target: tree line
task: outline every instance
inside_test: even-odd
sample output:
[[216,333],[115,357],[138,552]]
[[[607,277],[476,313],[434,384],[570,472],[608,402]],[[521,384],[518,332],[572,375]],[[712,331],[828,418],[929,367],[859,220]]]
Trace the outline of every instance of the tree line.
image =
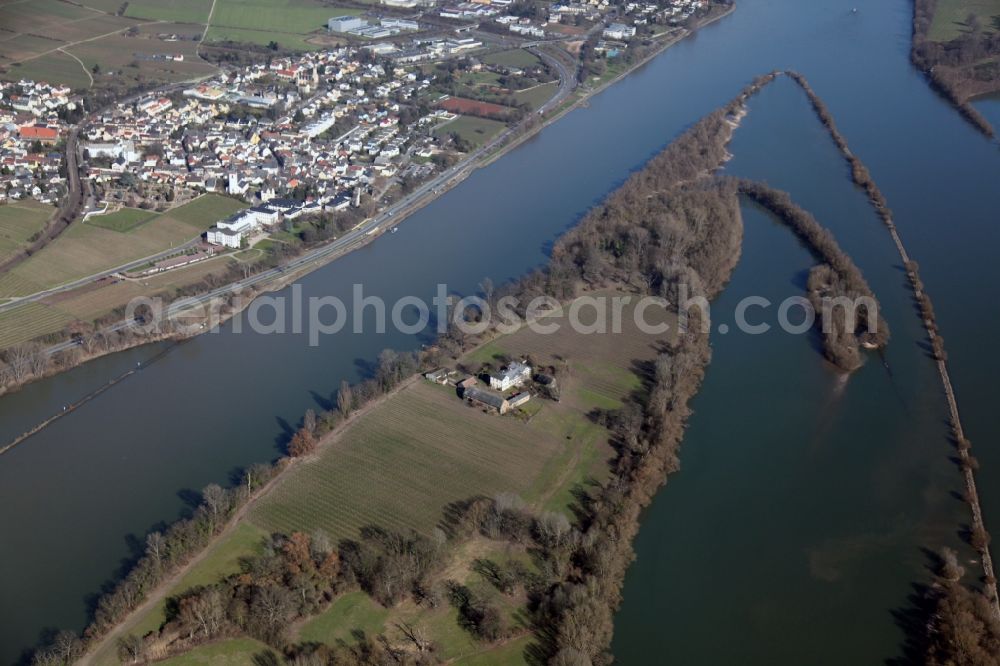
[[187,590],[168,601],[165,624],[145,636],[129,635],[118,640],[118,656],[126,663],[134,663],[182,652],[202,643],[226,637],[249,636],[268,644],[299,663],[349,663],[350,650],[313,644],[295,645],[290,641],[290,628],[294,621],[314,615],[326,608],[336,596],[348,590],[361,588],[382,604],[390,606],[425,586],[427,578],[440,564],[444,541],[412,533],[404,535],[373,527],[363,529],[359,541],[345,540],[336,545],[321,531],[310,534],[295,532],[288,535],[276,533],[266,539],[262,553],[242,559],[239,571],[217,582]]
[[[881,315],[877,300],[858,267],[836,241],[832,234],[807,211],[795,204],[790,195],[761,183],[745,180],[738,180],[739,191],[772,212],[778,219],[790,227],[821,263],[810,270],[807,287],[810,301],[822,324],[824,352],[828,360],[849,373],[862,365],[861,342],[881,348],[887,344],[890,335],[888,324]],[[854,304],[865,300],[871,304],[848,312],[849,307],[830,307],[830,303],[844,298]]]
[[927,591],[931,619],[922,648],[928,666],[1000,666],[1000,619],[982,594],[963,583],[965,570],[959,563],[956,552],[947,548],[942,550],[937,563],[937,572],[933,584]]
[[928,33],[937,9],[937,0],[914,0],[911,60],[916,67],[923,71],[934,88],[954,105],[964,117],[989,138],[995,136],[995,130],[986,118],[968,102],[972,96],[991,92],[1000,88],[1000,65],[990,60],[1000,53],[1000,33],[987,34],[982,28],[978,18],[970,13],[966,21],[969,31],[948,42],[942,43],[928,39]]
[[[972,446],[954,412],[950,424],[953,442],[959,453],[957,458],[967,486],[963,498],[973,513],[973,524],[964,535],[971,546],[979,552],[985,570],[982,589],[962,582],[960,575],[944,582],[938,581],[924,592],[918,612],[920,621],[909,626],[911,642],[917,643],[919,658],[931,664],[989,664],[997,661],[982,661],[982,645],[996,645],[1000,630],[995,610],[996,580],[988,565],[991,536],[984,527],[974,476],[979,461],[971,454]],[[903,260],[907,276],[930,343],[932,356],[938,363],[947,396],[951,390],[944,364],[947,360],[947,354],[931,299],[920,276],[918,263],[906,253],[885,198],[862,161],[852,153],[823,101],[813,90],[803,76],[794,72],[787,73],[803,88],[822,122],[851,167],[855,182],[866,190],[870,200],[892,236]],[[920,17],[914,28],[924,36],[933,16],[934,0],[916,0],[915,17]]]
[[[287,443],[288,456],[283,456],[272,463],[253,465],[241,473],[239,483],[227,489],[212,483],[202,491],[200,503],[189,516],[172,524],[165,530],[152,532],[146,536],[144,552],[133,564],[126,575],[97,600],[92,620],[80,638],[69,632],[59,632],[50,644],[36,651],[33,662],[41,664],[71,663],[89,647],[123,621],[155,588],[206,547],[238,510],[254,497],[255,493],[286,468],[292,458],[310,453],[318,441],[349,417],[351,413],[390,391],[421,369],[419,354],[385,350],[381,354],[371,377],[352,387],[344,381],[338,392],[335,407],[317,414],[312,410],[306,411],[301,425]],[[66,653],[65,644],[74,643],[73,660],[61,659]],[[133,637],[130,644],[134,646],[139,644]]]
[[48,665],[71,663],[81,656],[90,645],[124,620],[156,587],[207,546],[222,529],[231,516],[251,498],[255,492],[273,478],[283,467],[283,461],[272,465],[262,464],[254,465],[242,472],[240,484],[230,488],[224,488],[217,484],[210,484],[202,490],[200,503],[189,516],[175,522],[165,529],[146,534],[143,554],[134,562],[127,574],[96,602],[91,622],[80,637],[65,631],[56,635],[53,643],[37,651],[33,657],[33,664]]

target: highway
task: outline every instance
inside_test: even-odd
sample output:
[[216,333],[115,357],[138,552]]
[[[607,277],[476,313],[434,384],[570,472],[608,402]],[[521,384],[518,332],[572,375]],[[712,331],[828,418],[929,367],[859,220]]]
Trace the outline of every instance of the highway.
[[559,75],[560,84],[556,94],[551,98],[536,111],[538,115],[543,115],[558,107],[575,88],[577,84],[576,71],[570,72],[563,61],[538,48],[531,47],[526,49],[543,60],[557,71]]

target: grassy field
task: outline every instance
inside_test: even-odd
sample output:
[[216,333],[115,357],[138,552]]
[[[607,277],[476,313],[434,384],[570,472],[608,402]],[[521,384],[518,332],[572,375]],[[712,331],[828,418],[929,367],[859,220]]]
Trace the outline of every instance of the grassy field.
[[317,0],[217,0],[212,22],[212,26],[253,29],[258,30],[272,30],[291,33],[306,34],[326,29],[328,19],[337,14],[359,14],[361,10],[351,10],[335,7]]
[[246,208],[246,204],[233,198],[210,194],[199,197],[185,205],[172,209],[163,215],[203,231],[216,222],[241,209]]
[[63,84],[75,89],[84,89],[90,87],[90,78],[80,64],[70,56],[61,52],[54,52],[20,63],[15,63],[7,68],[7,72],[0,72],[0,79],[17,81],[23,79],[42,81],[53,84]]
[[199,23],[204,24],[208,20],[211,4],[211,0],[129,0],[125,15],[131,17],[182,23]]
[[156,213],[144,210],[131,208],[123,208],[115,212],[103,215],[96,215],[92,216],[87,220],[87,224],[123,233],[131,231],[146,222],[156,217]]
[[417,606],[411,601],[405,601],[393,608],[381,607],[363,592],[349,592],[339,597],[323,612],[304,623],[297,636],[298,642],[316,642],[330,645],[355,643],[359,635],[371,636],[384,635],[391,641],[401,643],[405,641],[398,628],[403,623],[417,627],[439,648],[438,656],[451,663],[487,664],[501,666],[526,663],[524,651],[532,637],[522,621],[519,610],[525,599],[523,595],[505,596],[498,593],[481,575],[470,568],[470,564],[476,557],[504,563],[516,558],[531,569],[533,563],[523,549],[512,554],[508,545],[478,538],[461,546],[450,558],[450,563],[438,578],[442,580],[453,580],[467,586],[476,593],[495,602],[519,633],[505,643],[495,645],[479,643],[459,625],[457,612],[446,603],[434,609]]
[[91,321],[113,310],[119,306],[127,304],[129,300],[147,293],[140,283],[129,281],[121,281],[116,283],[103,286],[97,289],[85,290],[77,295],[61,296],[42,302],[53,307],[66,314],[83,321]]
[[510,67],[526,68],[535,66],[539,64],[539,59],[533,54],[523,49],[515,49],[511,50],[481,56],[481,60],[486,63]]
[[159,662],[165,666],[245,666],[249,664],[276,664],[281,663],[279,655],[263,643],[249,638],[237,638],[224,640],[201,646],[185,654]]
[[[158,33],[176,33],[191,34],[192,22],[204,22],[208,17],[209,0],[138,0],[128,3],[126,16],[114,15],[125,2],[93,0],[86,6],[58,0],[33,0],[29,2],[9,2],[0,4],[0,24],[6,37],[0,41],[0,62],[8,68],[0,77],[16,80],[22,78],[65,84],[77,89],[118,86],[124,81],[153,85],[205,76],[216,71],[215,67],[199,58],[197,42],[189,40],[169,42],[156,38]],[[153,59],[149,56],[184,54],[184,62]],[[130,37],[127,33],[130,28],[139,28],[139,34]],[[203,28],[195,25],[195,34],[200,36]],[[99,64],[99,71],[91,76],[94,66]],[[146,32],[147,27],[156,27],[156,32]]]
[[458,666],[513,666],[521,664],[533,663],[526,658],[525,651],[532,641],[530,634],[509,641],[502,645],[487,651],[483,651],[455,659],[452,663]]
[[[213,0],[135,0],[125,3],[114,0],[93,0],[80,4],[60,0],[0,1],[0,63],[8,71],[0,73],[0,78],[15,80],[26,78],[68,85],[76,89],[119,86],[123,80],[153,85],[199,78],[218,71],[199,56],[199,41],[210,14]],[[266,45],[273,41],[286,49],[311,50],[340,43],[325,33],[326,21],[335,14],[360,14],[360,9],[338,7],[323,0],[216,0],[206,41],[233,41]],[[173,33],[200,38],[167,41],[156,38],[159,33]],[[184,61],[154,59],[149,56],[183,54]],[[133,26],[140,30],[135,36],[126,33]],[[115,15],[125,5],[124,16]],[[100,70],[90,77],[95,64]]]
[[439,126],[434,131],[435,136],[444,136],[456,133],[474,146],[482,145],[496,136],[506,128],[505,124],[498,121],[470,116],[460,116],[456,119]]
[[54,207],[32,201],[11,202],[0,207],[0,262],[28,244],[28,239],[34,234],[42,230],[54,212]]
[[217,0],[211,26],[206,37],[208,41],[233,41],[267,45],[271,40],[288,49],[307,50],[319,48],[319,44],[307,40],[314,34],[325,35],[327,20],[335,15],[360,14],[362,10],[339,7],[316,0]]
[[[172,239],[175,245],[191,238],[211,222],[240,206],[239,202],[223,197],[208,196],[161,216],[144,211],[124,210],[114,214],[108,228],[78,223],[65,232],[55,243],[0,277],[0,292],[21,295],[37,292],[49,284],[45,280],[67,281],[81,272],[92,274],[108,267],[112,257],[116,264],[130,252],[145,255],[150,250],[161,249]],[[0,349],[60,331],[74,320],[89,322],[107,314],[138,296],[165,293],[172,295],[180,288],[199,282],[212,273],[221,274],[233,259],[223,256],[138,280],[125,280],[103,284],[91,284],[71,292],[56,294],[38,302],[27,303],[0,314]],[[144,216],[146,221],[135,226]],[[7,214],[0,207],[0,216]]]
[[285,49],[306,51],[321,48],[316,44],[307,41],[308,36],[290,33],[278,32],[271,30],[259,30],[212,26],[207,33],[206,40],[210,42],[235,42],[262,45],[267,45],[272,41],[276,42],[280,47]]
[[61,24],[50,28],[44,33],[45,37],[66,42],[76,42],[97,36],[127,29],[137,24],[137,21],[123,17],[99,14],[89,18]]
[[61,46],[63,42],[47,37],[25,34],[15,34],[15,36],[0,41],[0,55],[10,60],[18,60],[52,50]]
[[[170,590],[171,595],[177,594],[197,586],[214,582],[227,575],[239,571],[239,559],[259,552],[266,534],[249,523],[243,522],[224,539],[214,544],[206,554],[205,558]],[[159,628],[165,619],[165,602],[161,602],[129,628],[130,632],[140,636]],[[119,664],[113,645],[95,654],[94,662],[97,666]],[[195,661],[187,662],[179,661],[175,663],[216,663]],[[196,650],[183,656],[193,656]]]
[[30,33],[36,35],[46,35],[48,31],[63,24],[94,17],[101,14],[94,10],[58,0],[33,0],[29,2],[7,2],[0,5],[0,26],[9,31],[20,33]]
[[327,610],[305,623],[299,633],[299,640],[334,645],[339,641],[349,643],[354,641],[354,634],[360,630],[371,637],[382,632],[391,613],[390,609],[381,606],[375,602],[365,592],[357,591],[345,594],[334,601]]
[[91,290],[86,290],[70,295],[62,295],[52,300],[51,304],[62,312],[84,321],[90,321],[102,316],[127,303],[135,297],[166,292],[173,297],[179,288],[203,280],[209,273],[221,273],[230,259],[225,257],[204,261],[185,267],[141,279],[122,281]]
[[229,198],[213,195],[206,195],[186,205],[156,216],[127,232],[113,230],[89,223],[77,222],[42,250],[0,277],[0,297],[23,296],[106,270],[165,250],[191,240],[219,219],[242,207],[242,203]]
[[82,0],[80,4],[93,9],[110,14],[116,13],[122,6],[125,2],[118,0]]
[[165,291],[172,293],[181,287],[200,281],[210,273],[222,273],[230,259],[224,257],[205,261],[186,267],[159,274],[140,281],[122,281],[55,297],[38,302],[28,303],[0,314],[0,349],[61,330],[73,320],[90,321],[107,314],[138,296],[157,294]]
[[89,39],[117,31],[123,31],[136,24],[135,20],[109,15],[99,10],[57,0],[33,0],[29,2],[9,2],[0,4],[0,27],[11,34],[0,43],[0,56],[8,71],[0,73],[0,77],[14,80],[26,78],[66,84],[76,88],[88,88],[91,80],[83,67],[70,56],[57,50],[82,40]]
[[520,103],[527,102],[533,110],[539,108],[553,96],[558,89],[559,81],[554,81],[543,84],[521,91],[514,93],[514,97]]
[[[165,83],[192,79],[212,74],[217,70],[214,66],[201,60],[198,55],[198,43],[190,40],[182,40],[171,42],[163,41],[148,33],[132,37],[122,34],[115,34],[93,41],[68,47],[67,51],[79,58],[90,72],[99,65],[99,73],[94,75],[95,85],[104,85],[119,79]],[[154,24],[159,32],[170,33],[189,27],[188,24],[168,24]],[[162,54],[172,55],[179,54],[185,56],[182,62],[152,58]]]
[[616,408],[627,395],[641,388],[639,362],[656,356],[655,340],[637,331],[628,305],[623,310],[623,334],[582,335],[564,324],[557,333],[546,336],[526,328],[498,339],[468,357],[469,363],[495,361],[500,356],[527,356],[542,366],[555,365],[566,368],[561,402],[537,401],[542,407],[528,422],[515,418],[497,418],[466,406],[455,396],[454,389],[421,382],[401,392],[384,405],[350,426],[332,446],[287,473],[269,495],[261,499],[249,514],[252,521],[267,531],[282,531],[323,529],[335,538],[353,538],[364,524],[429,532],[440,520],[443,507],[449,502],[479,494],[514,492],[531,504],[555,510],[569,510],[574,489],[588,477],[601,478],[605,462],[611,454],[605,431],[586,416],[594,407]]
[[967,19],[970,14],[976,15],[984,31],[989,32],[994,32],[1000,28],[1000,0],[938,0],[934,18],[927,37],[933,41],[949,41],[969,31]]

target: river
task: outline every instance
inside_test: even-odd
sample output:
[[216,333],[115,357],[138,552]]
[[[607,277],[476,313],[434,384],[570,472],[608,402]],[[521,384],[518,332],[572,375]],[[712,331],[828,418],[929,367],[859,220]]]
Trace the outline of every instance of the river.
[[[756,98],[733,143],[729,172],[760,177],[789,190],[831,228],[860,265],[885,306],[895,336],[887,354],[891,374],[874,358],[844,385],[821,364],[809,336],[715,334],[715,355],[681,455],[683,466],[645,516],[616,629],[615,651],[624,663],[648,663],[650,653],[674,658],[675,663],[875,663],[898,654],[901,636],[890,611],[906,605],[910,582],[924,579],[922,547],[953,543],[965,509],[949,495],[958,486],[945,437],[943,400],[892,247],[798,90],[783,80]],[[752,75],[787,66],[803,72],[828,103],[853,149],[867,162],[895,212],[898,225],[935,300],[967,429],[983,466],[981,489],[987,521],[1000,514],[999,453],[987,445],[998,433],[989,398],[999,363],[986,346],[1000,287],[990,256],[1000,231],[989,223],[1000,203],[1000,154],[929,89],[908,63],[910,1],[867,2],[852,14],[853,0],[808,4],[799,0],[743,0],[735,13],[679,44],[418,212],[392,234],[299,280],[303,295],[337,295],[349,301],[353,283],[391,302],[404,294],[431,298],[438,283],[469,294],[486,275],[499,284],[543,263],[552,241],[693,121],[730,98]],[[139,362],[143,369],[0,459],[0,663],[13,662],[50,627],[82,628],[93,596],[135,555],[142,534],[185,513],[192,493],[211,482],[226,482],[237,468],[278,455],[278,444],[308,406],[325,406],[341,379],[358,380],[383,348],[417,348],[419,336],[337,334],[310,348],[304,335],[233,333],[236,322],[177,346],[158,345],[100,359],[0,400],[0,440],[10,437]],[[724,322],[738,296],[756,292],[778,299],[800,293],[809,256],[759,210],[746,206],[746,246],[732,283],[713,309]]]

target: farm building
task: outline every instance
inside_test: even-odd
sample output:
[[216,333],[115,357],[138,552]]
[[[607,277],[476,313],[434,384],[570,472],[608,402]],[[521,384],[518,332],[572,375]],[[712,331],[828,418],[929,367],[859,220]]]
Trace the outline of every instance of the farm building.
[[519,362],[512,362],[498,375],[490,375],[490,387],[501,391],[505,391],[511,388],[521,386],[525,381],[531,377],[531,367],[525,363]]
[[469,388],[477,384],[478,382],[476,378],[472,376],[469,376],[458,382],[457,386],[460,388],[465,389]]
[[510,408],[510,404],[502,395],[489,391],[472,387],[463,390],[463,398],[475,405],[483,406],[500,414],[505,414]]
[[440,384],[444,384],[447,382],[448,372],[446,369],[442,368],[424,374],[424,378],[432,382]]
[[527,391],[523,391],[515,395],[508,399],[508,403],[511,408],[515,408],[528,402],[531,398],[531,394]]

